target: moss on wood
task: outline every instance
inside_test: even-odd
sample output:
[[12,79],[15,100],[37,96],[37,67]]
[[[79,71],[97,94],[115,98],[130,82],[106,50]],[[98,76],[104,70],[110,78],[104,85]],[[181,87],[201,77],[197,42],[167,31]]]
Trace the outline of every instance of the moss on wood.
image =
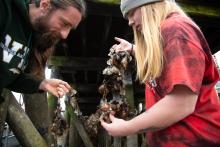
[[194,5],[187,4],[183,3],[180,3],[180,5],[183,9],[186,12],[190,14],[194,14],[210,17],[216,17],[220,18],[220,10],[216,8],[210,6]]
[[89,0],[92,1],[97,2],[101,2],[111,4],[120,4],[120,0]]
[[[219,17],[220,19],[220,9],[214,6],[207,6],[199,1],[192,3],[191,1],[183,0],[176,0],[179,5],[184,9],[184,11],[190,14],[195,14],[204,16],[213,17]],[[89,0],[95,2],[100,2],[110,4],[120,4],[120,0]]]

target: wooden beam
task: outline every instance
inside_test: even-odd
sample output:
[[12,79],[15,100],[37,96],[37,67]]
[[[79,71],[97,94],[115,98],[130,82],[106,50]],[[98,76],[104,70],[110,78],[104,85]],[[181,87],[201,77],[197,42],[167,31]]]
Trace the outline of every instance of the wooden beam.
[[87,1],[100,2],[110,4],[120,4],[120,0],[87,0]]
[[209,6],[198,4],[200,3],[196,4],[192,4],[181,2],[179,2],[179,4],[183,9],[185,12],[190,14],[191,15],[195,15],[195,14],[197,15],[210,17],[215,18],[220,18],[220,9],[216,7]]
[[24,147],[48,147],[48,146],[45,141],[41,136],[34,126],[29,118],[16,100],[13,95],[9,90],[7,96],[10,100],[8,109],[7,122],[21,145]]
[[111,141],[112,137],[110,135],[109,136],[107,132],[103,127],[99,126],[98,135],[98,146],[101,147],[111,147],[111,143],[112,145]]
[[[176,0],[176,1],[184,10],[186,12],[190,14],[197,14],[212,17],[216,17],[220,18],[220,10],[218,6],[218,1],[216,0],[215,2],[214,0],[206,2],[208,1],[200,0]],[[88,4],[88,9],[89,14],[106,15],[111,15],[111,16],[114,15],[110,13],[109,12],[117,12],[117,13],[114,13],[115,16],[122,16],[119,8],[120,0],[87,0]],[[105,7],[111,7],[115,6],[117,8],[118,6],[118,10],[116,11],[107,11],[109,10]],[[109,13],[103,13],[104,11],[108,12]],[[98,7],[98,5],[102,6],[103,7]],[[99,8],[98,9],[94,9],[94,8]],[[119,9],[119,13],[118,11]],[[99,12],[97,11],[101,11]]]
[[[131,68],[129,65],[130,69],[129,67],[128,69],[124,71],[123,80],[123,81],[125,88],[126,93],[125,91],[125,93],[128,103],[132,110],[135,110],[135,106],[134,91],[133,84]],[[125,138],[127,138],[127,143],[126,141],[127,147],[131,147],[138,146],[138,138],[137,134],[132,134],[134,135],[129,135]]]
[[69,143],[68,147],[77,147],[81,146],[82,142],[83,143],[81,138],[80,137],[76,127],[74,124],[75,123],[73,119],[74,118],[70,118],[70,122],[69,135]]
[[9,97],[7,97],[7,93],[4,89],[1,95],[1,92],[0,95],[0,99],[4,99],[4,101],[0,102],[0,147],[1,145],[1,138],[3,134],[4,130],[5,122],[7,114],[7,111],[9,103]]
[[56,56],[52,56],[49,61],[48,66],[50,67],[54,66],[59,68],[60,72],[64,72],[71,73],[74,71],[79,70],[103,70],[106,65],[107,58],[95,58],[89,57],[91,58],[83,57],[74,57]]
[[68,103],[66,103],[66,107],[69,114],[72,120],[73,121],[71,121],[76,128],[78,132],[82,139],[82,142],[83,140],[85,146],[88,147],[94,147],[91,140],[90,139],[84,128],[83,124],[82,123],[78,117],[75,113],[73,107]]
[[104,23],[105,29],[103,33],[103,37],[101,38],[103,38],[101,43],[99,44],[101,44],[100,47],[100,55],[104,54],[104,52],[103,48],[105,48],[106,42],[107,42],[110,35],[109,36],[112,25],[113,18],[111,17],[105,17],[105,22]]
[[42,136],[46,140],[49,145],[53,144],[52,137],[52,136],[53,135],[49,134],[48,129],[51,123],[52,123],[50,117],[49,118],[47,96],[46,92],[42,93],[30,94],[24,94],[23,97],[25,105],[25,111],[28,116],[32,122],[35,127],[39,132]]
[[77,83],[76,86],[76,90],[80,93],[84,93],[89,94],[94,93],[98,93],[98,86],[95,82],[95,84],[85,84]]
[[96,97],[92,96],[94,97],[79,97],[78,100],[79,105],[80,104],[85,103],[95,105],[95,104],[99,104],[101,98]]
[[116,3],[109,2],[105,0],[87,0],[88,15],[92,15],[105,16],[122,17],[122,16],[119,5],[120,2]]

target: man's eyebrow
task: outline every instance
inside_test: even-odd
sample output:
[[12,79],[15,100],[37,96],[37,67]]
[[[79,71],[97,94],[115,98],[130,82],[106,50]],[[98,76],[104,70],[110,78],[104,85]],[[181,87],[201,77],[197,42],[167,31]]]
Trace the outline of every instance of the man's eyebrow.
[[61,20],[66,24],[70,26],[71,26],[71,28],[75,29],[77,27],[75,26],[70,22],[63,16],[60,16]]

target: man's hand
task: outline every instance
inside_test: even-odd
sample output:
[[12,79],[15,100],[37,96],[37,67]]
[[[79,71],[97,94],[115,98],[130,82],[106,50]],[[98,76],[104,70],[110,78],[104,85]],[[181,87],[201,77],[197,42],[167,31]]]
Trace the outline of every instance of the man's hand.
[[55,96],[60,98],[64,96],[66,93],[70,91],[71,87],[67,82],[57,79],[44,79],[41,83],[39,87],[39,89],[44,91],[47,92],[48,92]]

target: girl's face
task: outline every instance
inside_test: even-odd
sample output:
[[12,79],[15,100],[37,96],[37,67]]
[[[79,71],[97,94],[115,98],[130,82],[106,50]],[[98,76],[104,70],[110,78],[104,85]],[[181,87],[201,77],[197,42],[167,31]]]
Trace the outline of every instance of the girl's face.
[[142,15],[141,17],[141,8],[139,7],[134,9],[130,11],[129,11],[127,16],[129,23],[128,21],[128,25],[136,29],[136,30],[141,32],[142,30],[142,29],[141,25],[142,27],[141,23],[142,25],[141,19]]

